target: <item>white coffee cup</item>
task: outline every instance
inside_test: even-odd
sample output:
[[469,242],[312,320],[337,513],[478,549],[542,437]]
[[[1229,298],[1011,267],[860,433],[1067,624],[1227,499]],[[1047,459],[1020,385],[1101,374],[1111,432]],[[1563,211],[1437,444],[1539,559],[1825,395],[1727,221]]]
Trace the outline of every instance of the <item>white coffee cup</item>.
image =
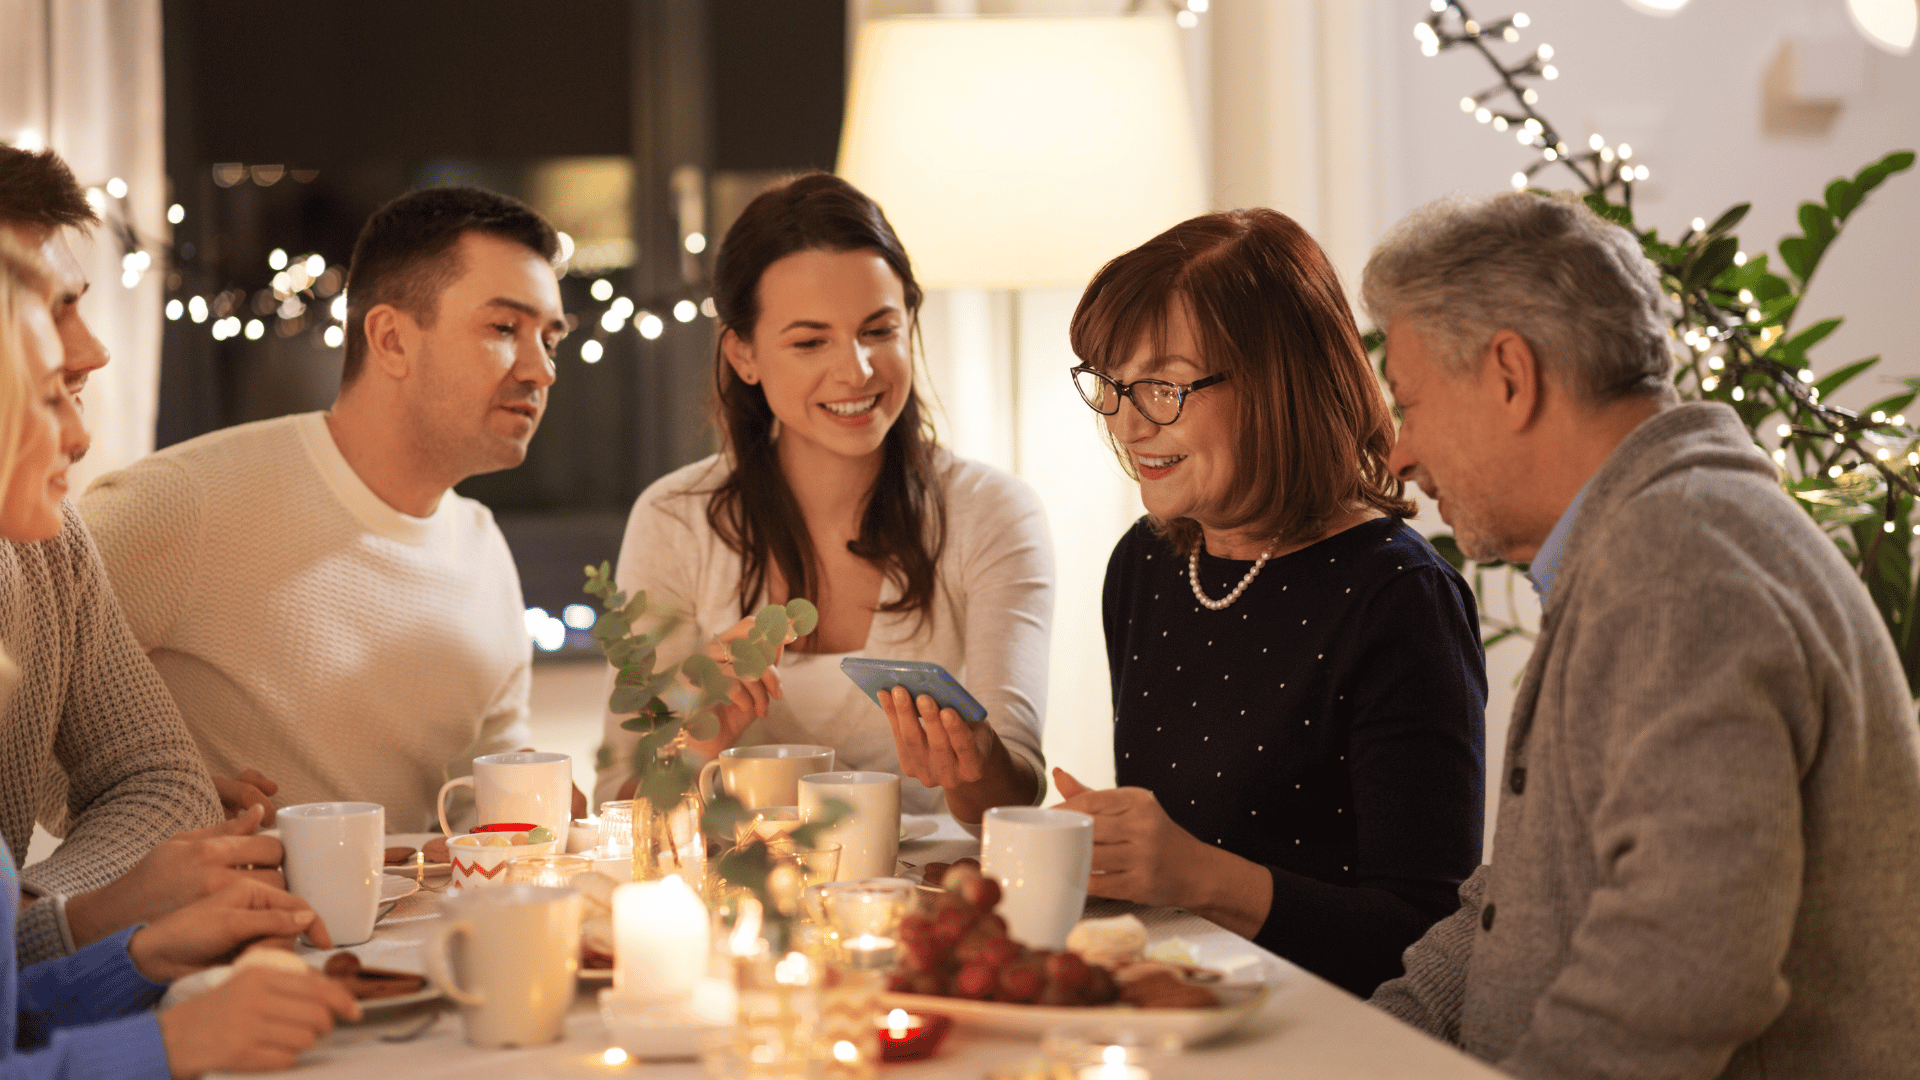
[[716,796],[715,779],[717,775],[720,792],[736,799],[748,809],[798,805],[797,782],[804,775],[832,771],[835,759],[834,750],[829,746],[801,744],[766,744],[726,749],[703,766],[698,778],[699,793],[710,804]]
[[282,808],[277,812],[279,836],[284,849],[283,870],[288,890],[305,901],[324,922],[336,946],[356,945],[371,939],[379,903],[385,851],[385,810],[374,803],[334,802],[305,804]]
[[1000,884],[1003,896],[997,911],[1007,923],[1008,936],[1032,948],[1063,949],[1067,935],[1083,915],[1093,842],[1093,818],[1087,814],[1060,809],[1025,807],[998,807],[987,810],[983,818],[981,872]]
[[512,752],[481,756],[473,759],[473,774],[448,781],[441,789],[436,803],[442,832],[450,836],[455,835],[447,815],[447,796],[455,787],[472,787],[478,816],[477,824],[520,823],[543,826],[563,842],[568,837],[572,819],[572,779],[570,758],[566,754],[546,752]]
[[828,799],[845,801],[852,813],[821,833],[820,839],[840,843],[842,848],[835,880],[844,881],[893,876],[896,868],[900,819],[900,777],[892,773],[868,771],[816,773],[798,778],[799,804],[803,818],[811,822],[825,810]]
[[571,889],[522,884],[465,892],[446,901],[443,921],[427,944],[426,963],[435,983],[460,1005],[469,1044],[487,1048],[526,1047],[553,1043],[561,1037],[565,1015],[574,998],[578,959],[581,897]]

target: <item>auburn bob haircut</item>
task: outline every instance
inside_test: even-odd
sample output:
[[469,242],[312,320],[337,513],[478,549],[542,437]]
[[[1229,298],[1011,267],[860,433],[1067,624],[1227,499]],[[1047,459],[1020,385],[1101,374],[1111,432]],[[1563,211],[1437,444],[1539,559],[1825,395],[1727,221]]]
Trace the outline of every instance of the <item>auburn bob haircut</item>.
[[[1395,435],[1390,413],[1335,272],[1319,245],[1293,220],[1271,209],[1255,208],[1191,218],[1104,265],[1088,286],[1070,324],[1070,346],[1083,363],[1107,374],[1120,367],[1145,343],[1162,356],[1175,304],[1185,309],[1201,355],[1191,359],[1211,373],[1227,372],[1227,381],[1202,393],[1227,393],[1234,402],[1237,447],[1233,493],[1212,524],[1289,546],[1310,543],[1346,512],[1370,508],[1405,519],[1416,512],[1387,465]],[[1182,518],[1153,524],[1183,555],[1197,550],[1202,538],[1198,521]],[[1138,478],[1131,456],[1108,436],[1124,470]]]

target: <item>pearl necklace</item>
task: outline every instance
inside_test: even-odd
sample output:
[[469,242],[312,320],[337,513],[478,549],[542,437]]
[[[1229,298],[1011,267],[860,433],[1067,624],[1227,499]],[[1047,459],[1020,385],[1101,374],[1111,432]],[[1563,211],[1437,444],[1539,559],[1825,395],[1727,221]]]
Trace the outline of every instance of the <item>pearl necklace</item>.
[[1197,568],[1199,551],[1197,547],[1189,558],[1189,581],[1196,600],[1210,610],[1218,611],[1227,608],[1237,600],[1259,574],[1270,556],[1271,550],[1263,551],[1252,567],[1233,590],[1221,600],[1212,600],[1205,594],[1198,580]]

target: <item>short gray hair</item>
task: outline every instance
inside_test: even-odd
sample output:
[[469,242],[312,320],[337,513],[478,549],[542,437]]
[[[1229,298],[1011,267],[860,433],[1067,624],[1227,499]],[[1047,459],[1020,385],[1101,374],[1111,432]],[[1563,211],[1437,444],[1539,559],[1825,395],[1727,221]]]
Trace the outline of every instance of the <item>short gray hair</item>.
[[1442,367],[1457,377],[1478,370],[1482,355],[1497,331],[1510,328],[1526,340],[1548,375],[1591,405],[1641,395],[1673,399],[1673,345],[1659,274],[1629,231],[1598,216],[1576,198],[1515,191],[1484,197],[1451,197],[1429,202],[1394,227],[1371,255],[1363,275],[1363,304],[1382,331],[1396,317],[1413,322]]

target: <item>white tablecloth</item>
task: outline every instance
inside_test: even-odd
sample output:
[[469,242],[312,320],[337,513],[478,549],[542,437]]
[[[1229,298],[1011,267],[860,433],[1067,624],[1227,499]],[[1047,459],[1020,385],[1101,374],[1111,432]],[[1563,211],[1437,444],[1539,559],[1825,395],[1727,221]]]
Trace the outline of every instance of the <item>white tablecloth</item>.
[[[1154,941],[1177,936],[1193,944],[1203,964],[1219,965],[1250,956],[1265,965],[1276,990],[1261,1012],[1232,1033],[1153,1067],[1155,1080],[1293,1077],[1332,1080],[1421,1077],[1425,1080],[1482,1080],[1503,1074],[1390,1018],[1334,986],[1189,912],[1095,901],[1088,914],[1136,913],[1146,924]],[[605,1065],[602,1055],[612,1043],[597,1010],[597,986],[583,986],[558,1044],[532,1050],[480,1050],[465,1043],[459,1013],[442,1002],[374,1012],[364,1022],[341,1026],[307,1053],[294,1075],[302,1079],[379,1077],[388,1080],[534,1080],[643,1074],[650,1080],[701,1080],[703,1069],[694,1062]],[[934,1058],[880,1066],[882,1080],[930,1080],[937,1077],[977,1080],[991,1068],[1038,1057],[1037,1040],[981,1032],[957,1025]],[[380,925],[366,955],[397,956],[426,942],[439,918],[440,895],[424,891],[403,901]],[[940,829],[929,839],[902,844],[901,860],[912,867],[978,854],[978,844],[948,818],[940,818]],[[381,1042],[378,1034],[406,1024],[437,1007],[445,1010],[432,1027],[412,1042]]]

